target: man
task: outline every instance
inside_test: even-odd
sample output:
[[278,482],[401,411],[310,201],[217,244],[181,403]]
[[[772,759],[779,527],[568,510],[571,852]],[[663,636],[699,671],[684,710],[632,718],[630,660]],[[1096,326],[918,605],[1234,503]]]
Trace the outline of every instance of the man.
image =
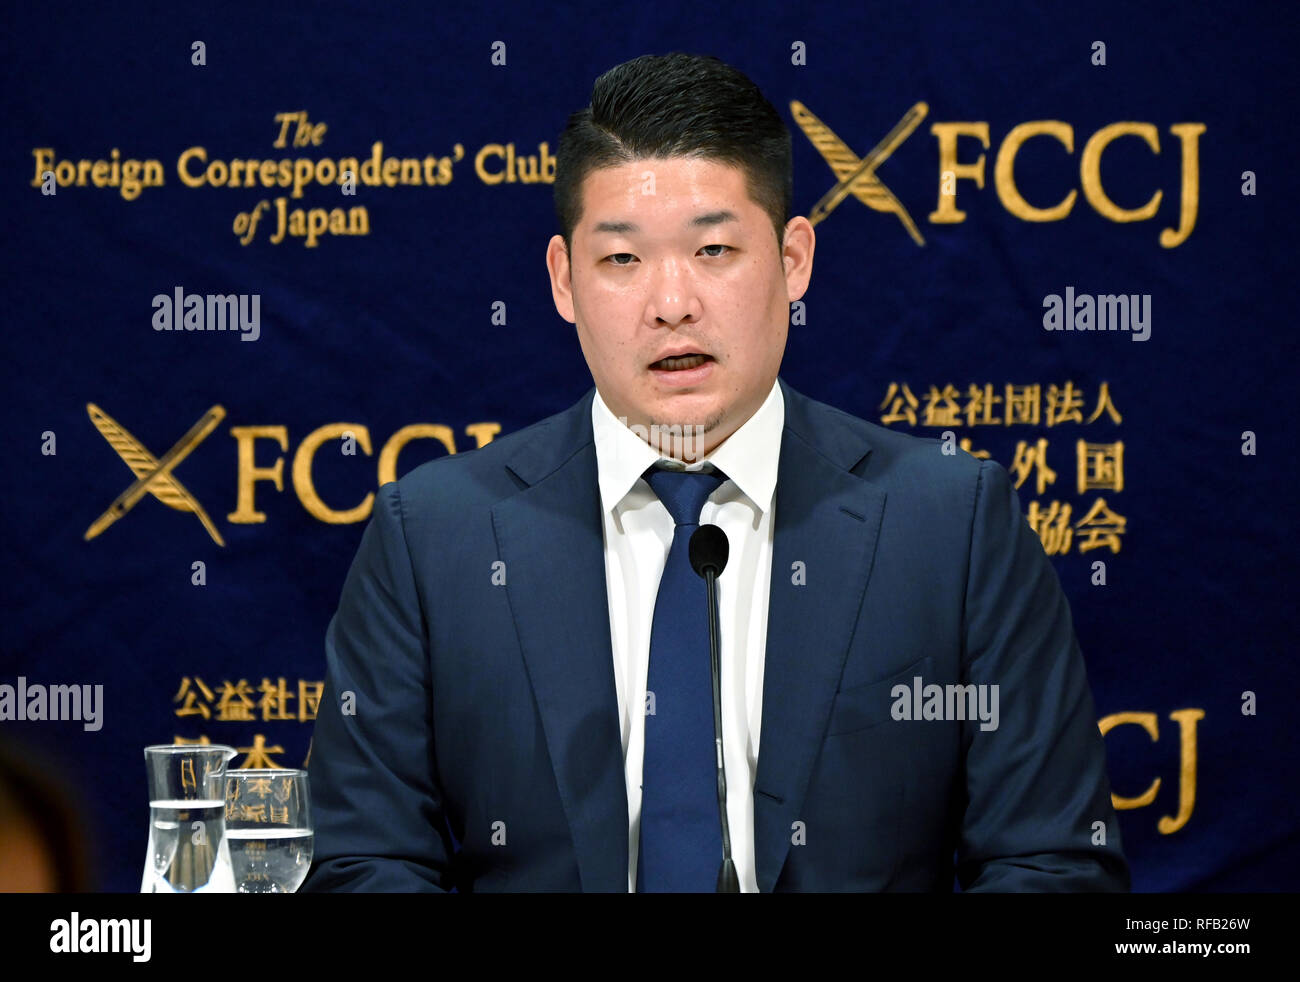
[[[636,58],[597,79],[589,108],[573,115],[559,145],[554,193],[561,229],[546,251],[555,305],[575,329],[596,387],[570,409],[474,451],[432,461],[382,488],[327,636],[328,671],[310,762],[317,832],[315,864],[305,889],[511,891],[712,890],[723,853],[715,770],[724,761],[730,846],[742,891],[951,890],[1039,891],[1126,890],[1129,884],[1084,666],[1060,586],[1001,466],[869,423],[808,399],[778,379],[791,305],[807,290],[815,237],[805,217],[791,218],[791,136],[776,112],[746,77],[714,59],[679,55]],[[715,749],[705,584],[687,569],[686,540],[706,523],[726,533],[730,556],[718,581],[722,748]]]

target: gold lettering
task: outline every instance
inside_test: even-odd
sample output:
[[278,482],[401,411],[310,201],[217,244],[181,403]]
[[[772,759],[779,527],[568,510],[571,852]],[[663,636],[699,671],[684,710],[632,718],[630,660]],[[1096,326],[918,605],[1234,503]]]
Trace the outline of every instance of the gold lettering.
[[1170,129],[1181,141],[1183,162],[1181,188],[1180,225],[1178,229],[1166,228],[1160,234],[1159,241],[1164,248],[1175,248],[1188,238],[1196,224],[1199,204],[1199,135],[1205,131],[1205,125],[1200,123],[1173,124]]
[[[1171,712],[1170,717],[1180,725],[1180,771],[1179,804],[1177,816],[1162,816],[1157,823],[1158,831],[1164,835],[1172,834],[1185,826],[1194,808],[1196,792],[1197,743],[1196,724],[1206,715],[1203,709],[1190,708]],[[1116,726],[1130,724],[1141,725],[1155,743],[1158,739],[1157,718],[1155,713],[1125,712],[1108,715],[1100,720],[1098,725],[1103,737]],[[1142,795],[1132,798],[1124,798],[1112,792],[1112,805],[1117,811],[1143,807],[1153,803],[1162,783],[1158,776]]]
[[481,448],[492,441],[495,435],[501,431],[501,424],[494,422],[469,423],[465,428],[467,434],[473,436],[477,442],[476,448]]
[[53,148],[46,147],[34,148],[32,152],[35,159],[35,175],[31,183],[31,187],[40,187],[43,183],[43,175],[46,171],[51,170],[54,162],[54,153]]
[[932,223],[959,223],[965,220],[967,214],[956,208],[956,194],[944,194],[942,185],[944,172],[952,172],[955,180],[964,178],[974,180],[978,188],[984,188],[985,156],[982,152],[975,163],[957,163],[957,145],[959,136],[974,136],[980,139],[985,150],[989,147],[989,128],[987,122],[953,122],[949,123],[933,123],[931,131],[939,141],[939,161],[940,191],[936,210],[928,216]]
[[1061,202],[1051,208],[1040,208],[1030,205],[1016,187],[1014,175],[1015,158],[1022,145],[1032,137],[1043,135],[1053,137],[1063,145],[1068,153],[1073,153],[1073,129],[1067,122],[1045,120],[1024,123],[1015,127],[1002,142],[995,166],[995,187],[1004,206],[1009,212],[1025,221],[1046,222],[1061,220],[1069,214],[1077,198],[1077,190],[1072,189]]
[[476,173],[483,183],[489,185],[497,185],[506,179],[506,174],[502,172],[493,173],[488,171],[484,163],[485,159],[489,156],[501,157],[505,155],[505,148],[498,144],[486,144],[480,149],[475,158],[474,165]]
[[[1098,724],[1103,737],[1116,726],[1129,724],[1142,726],[1155,743],[1158,739],[1157,718],[1155,713],[1123,712],[1109,715],[1101,719]],[[1125,798],[1112,792],[1112,805],[1117,811],[1140,808],[1151,804],[1155,799],[1162,781],[1158,776],[1146,791],[1137,797]]]
[[206,163],[206,151],[204,147],[196,146],[183,151],[178,160],[177,167],[178,175],[182,183],[188,187],[195,188],[203,186],[205,178],[202,174],[196,176],[190,174],[187,168],[188,161],[192,158],[196,158],[199,164]]
[[1115,204],[1107,195],[1102,185],[1100,171],[1101,156],[1110,143],[1122,136],[1134,135],[1143,139],[1155,154],[1159,154],[1158,132],[1152,124],[1133,122],[1116,122],[1099,130],[1087,141],[1081,159],[1081,178],[1085,196],[1096,211],[1104,217],[1114,222],[1123,223],[1150,219],[1157,212],[1163,193],[1160,189],[1156,191],[1146,205],[1136,209],[1124,209]]
[[273,117],[274,121],[280,123],[281,127],[278,135],[276,139],[271,145],[275,148],[284,148],[286,145],[286,140],[291,124],[299,119],[300,115],[300,111],[284,112],[278,113]]
[[279,244],[284,238],[287,232],[286,216],[287,214],[287,198],[280,196],[275,199],[277,222],[276,230],[269,239],[271,244]]
[[449,426],[438,424],[413,424],[401,428],[392,435],[381,450],[378,466],[378,478],[380,486],[397,480],[396,471],[397,460],[402,449],[412,440],[428,438],[436,439],[443,443],[450,455],[456,453],[453,433]]
[[1196,723],[1206,715],[1202,709],[1191,708],[1171,712],[1169,717],[1180,724],[1180,776],[1179,809],[1176,817],[1164,816],[1159,819],[1157,826],[1159,833],[1167,835],[1176,832],[1186,824],[1192,814],[1196,792],[1197,739]]
[[274,467],[259,467],[254,464],[255,441],[260,438],[274,439],[279,443],[281,451],[287,451],[288,439],[286,426],[232,426],[230,432],[237,441],[238,449],[237,490],[237,509],[228,515],[228,521],[240,524],[253,524],[266,522],[266,514],[255,509],[255,482],[262,480],[273,481],[277,491],[283,491],[283,457],[277,457]]
[[292,469],[292,478],[295,490],[301,502],[308,512],[320,520],[332,524],[348,524],[363,521],[370,515],[373,506],[374,492],[368,492],[360,504],[353,508],[343,511],[335,510],[326,505],[316,492],[311,471],[313,458],[319,447],[329,440],[341,438],[349,432],[354,435],[356,442],[367,456],[371,456],[371,444],[368,429],[362,424],[336,423],[324,425],[308,435],[303,441],[296,452]]

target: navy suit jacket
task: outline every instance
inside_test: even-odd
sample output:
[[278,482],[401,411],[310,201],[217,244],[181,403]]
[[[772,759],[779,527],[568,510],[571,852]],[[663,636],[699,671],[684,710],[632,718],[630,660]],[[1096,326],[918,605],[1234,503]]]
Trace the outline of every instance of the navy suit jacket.
[[[1066,597],[1001,465],[859,419],[801,395],[783,382],[785,421],[780,453],[759,756],[753,792],[757,882],[761,891],[949,891],[955,876],[966,891],[1127,891],[1130,882],[1105,771],[1105,754]],[[304,890],[627,891],[628,809],[613,669],[596,458],[591,421],[592,390],[572,408],[472,451],[435,459],[381,489],[326,637],[327,675],[308,764],[316,830],[314,863]],[[893,687],[921,682],[999,685],[999,726],[986,732],[977,720],[895,720]]]

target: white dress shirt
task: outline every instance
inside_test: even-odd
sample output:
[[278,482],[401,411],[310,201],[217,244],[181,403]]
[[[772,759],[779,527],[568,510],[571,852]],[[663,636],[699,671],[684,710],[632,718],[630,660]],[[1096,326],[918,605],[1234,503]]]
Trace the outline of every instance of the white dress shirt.
[[[729,540],[729,560],[717,583],[720,631],[721,704],[728,812],[733,858],[742,892],[757,892],[753,814],[753,791],[759,748],[772,553],[774,497],[784,422],[784,400],[777,382],[760,408],[712,454],[686,467],[700,470],[707,460],[728,477],[704,504],[699,522],[720,525]],[[664,456],[614,416],[597,391],[593,401],[592,416],[602,510],[608,605],[629,813],[629,891],[635,891],[638,856],[646,690],[653,614],[659,584],[674,533],[674,520],[641,475]]]

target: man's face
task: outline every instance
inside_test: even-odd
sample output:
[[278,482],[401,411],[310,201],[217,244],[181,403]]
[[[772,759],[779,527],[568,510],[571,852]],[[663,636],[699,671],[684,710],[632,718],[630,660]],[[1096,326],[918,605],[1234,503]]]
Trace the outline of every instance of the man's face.
[[743,171],[719,161],[679,157],[641,160],[592,172],[583,183],[582,219],[573,232],[573,254],[567,255],[561,235],[550,240],[547,257],[557,311],[576,326],[581,348],[599,392],[613,414],[634,425],[704,426],[704,444],[695,453],[709,454],[760,407],[775,383],[786,343],[790,303],[803,295],[810,276],[814,237],[806,218],[794,218],[787,226],[785,247],[779,250],[769,216],[747,196]]

